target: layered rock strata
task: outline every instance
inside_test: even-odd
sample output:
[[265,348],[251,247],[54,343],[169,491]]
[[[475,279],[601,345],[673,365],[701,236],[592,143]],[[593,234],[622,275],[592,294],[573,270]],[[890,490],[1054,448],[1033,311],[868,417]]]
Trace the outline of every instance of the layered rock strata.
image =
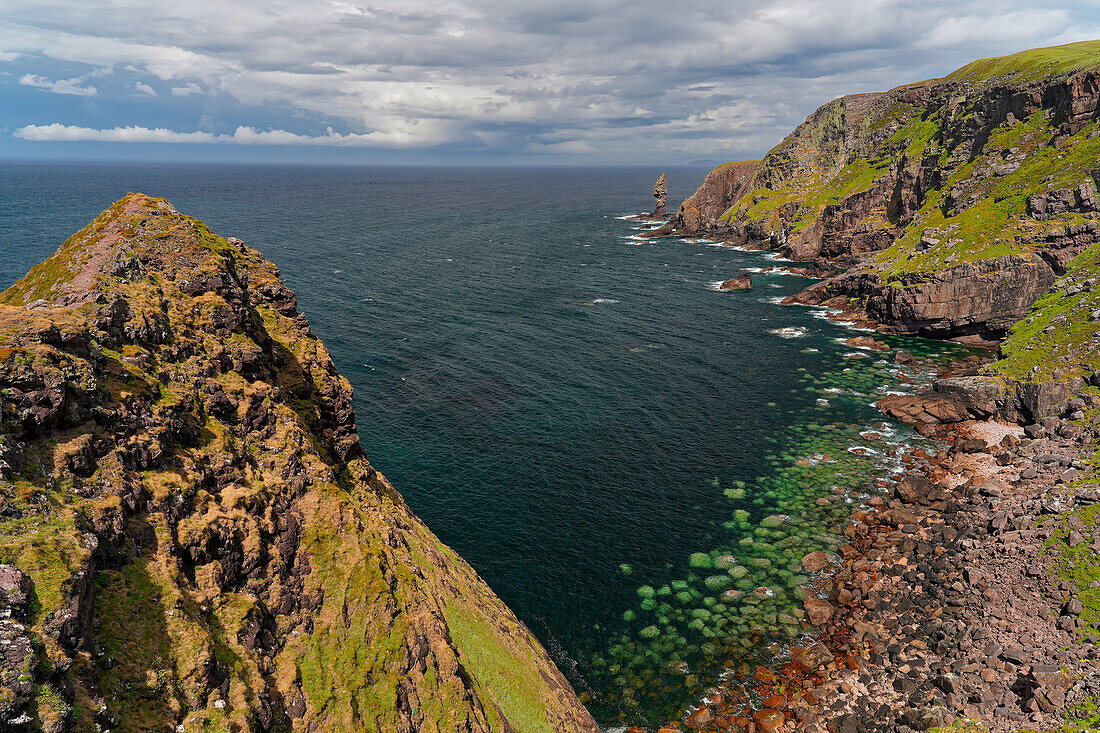
[[975,62],[947,76],[878,93],[846,96],[822,106],[758,163],[728,164],[713,171],[701,187],[655,235],[701,234],[733,244],[781,250],[787,258],[814,263],[816,272],[839,275],[805,296],[805,303],[842,299],[893,331],[937,337],[1001,338],[1079,254],[1100,241],[1095,173],[1100,144],[1100,42],[1087,42]]

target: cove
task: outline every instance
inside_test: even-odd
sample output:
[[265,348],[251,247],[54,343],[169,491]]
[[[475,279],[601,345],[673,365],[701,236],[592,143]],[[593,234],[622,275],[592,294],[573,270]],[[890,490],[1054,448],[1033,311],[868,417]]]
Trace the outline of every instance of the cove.
[[[657,722],[680,715],[717,676],[769,657],[800,632],[801,557],[812,549],[835,550],[835,529],[876,472],[910,441],[904,430],[887,424],[869,403],[901,378],[893,362],[837,342],[854,334],[821,318],[823,312],[777,304],[810,281],[783,273],[756,273],[753,291],[720,294],[713,285],[743,270],[780,265],[763,254],[676,240],[639,243],[621,216],[647,207],[652,170],[383,169],[69,165],[9,165],[0,183],[5,285],[54,250],[63,238],[128,189],[151,191],[202,217],[217,231],[242,238],[278,264],[319,335],[354,388],[364,451],[433,530],[467,559],[545,644],[603,723]],[[672,170],[670,200],[681,200],[701,172]],[[948,354],[949,346],[907,340],[890,343],[924,355]]]

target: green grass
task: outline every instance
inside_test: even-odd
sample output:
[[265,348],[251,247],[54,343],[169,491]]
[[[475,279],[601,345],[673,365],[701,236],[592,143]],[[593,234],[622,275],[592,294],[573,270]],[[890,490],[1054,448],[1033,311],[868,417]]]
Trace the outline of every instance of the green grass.
[[1070,287],[1092,277],[1100,277],[1100,243],[1091,246],[1069,263],[1066,276],[1059,280],[1051,291],[1037,300],[1025,318],[1015,324],[1000,348],[1003,358],[989,366],[989,371],[1022,381],[1040,381],[1053,379],[1055,370],[1062,372],[1064,376],[1086,376],[1100,368],[1100,319],[1094,320],[1091,313],[1100,309],[1100,288],[1069,295]]
[[889,161],[882,158],[871,161],[858,160],[846,166],[826,180],[815,179],[814,183],[788,186],[778,189],[759,188],[744,197],[719,219],[727,221],[741,218],[738,214],[739,208],[745,209],[743,219],[747,221],[763,220],[778,225],[774,218],[778,209],[790,203],[798,203],[799,209],[790,225],[793,231],[798,231],[811,223],[826,206],[836,204],[853,195],[870,189],[889,170]]
[[1076,71],[1100,68],[1100,41],[1083,41],[1064,45],[1029,50],[1005,56],[976,60],[950,74],[946,79],[980,82],[996,77],[1011,75],[1017,79],[1025,81],[1036,80],[1051,76],[1065,75]]
[[977,722],[960,718],[949,725],[930,728],[928,733],[988,733],[989,728]]
[[[1082,602],[1084,609],[1080,617],[1086,626],[1079,632],[1082,637],[1100,643],[1100,586],[1100,572],[1100,557],[1091,548],[1092,539],[1100,521],[1100,505],[1086,505],[1077,508],[1069,513],[1058,516],[1052,538],[1047,542],[1046,551],[1053,555],[1055,571],[1063,578],[1070,581],[1076,589],[1074,595]],[[1079,530],[1085,539],[1076,545],[1069,545],[1066,540],[1071,530],[1069,523],[1070,516],[1077,518],[1084,526]],[[1064,600],[1058,597],[1057,602]]]
[[[554,733],[546,717],[544,680],[534,675],[534,669],[530,659],[521,650],[514,650],[502,645],[492,625],[475,611],[467,606],[455,603],[448,605],[446,616],[451,635],[459,649],[463,664],[469,667],[481,687],[494,701],[511,729],[525,733]],[[503,724],[498,723],[500,731],[506,729]]]
[[[1100,136],[1088,138],[1098,127],[1092,124],[1057,147],[1047,144],[1055,130],[1044,114],[1036,113],[1026,120],[996,129],[979,156],[958,168],[940,189],[931,191],[913,221],[891,247],[879,254],[877,260],[887,279],[895,281],[909,275],[930,273],[966,263],[1030,251],[1043,244],[1043,237],[1048,229],[1089,221],[1088,217],[1070,212],[1054,216],[1042,222],[1031,220],[1027,213],[1027,199],[1031,194],[1065,188],[1074,188],[1086,180],[1100,153]],[[1001,151],[1016,149],[1025,156],[1017,170],[1004,177],[984,173],[1002,162]],[[977,203],[960,211],[945,206],[945,193],[957,187],[968,197],[980,198]],[[918,243],[926,236],[940,240],[939,244],[921,252]]]

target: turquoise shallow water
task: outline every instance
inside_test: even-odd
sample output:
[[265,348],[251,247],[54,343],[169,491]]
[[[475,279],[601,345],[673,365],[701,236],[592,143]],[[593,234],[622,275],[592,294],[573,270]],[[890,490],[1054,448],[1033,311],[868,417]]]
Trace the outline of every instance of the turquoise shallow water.
[[[722,673],[765,648],[797,636],[801,578],[795,561],[810,549],[827,548],[848,504],[835,496],[863,486],[871,470],[889,470],[886,451],[907,436],[890,425],[872,440],[857,434],[882,421],[870,404],[881,386],[896,383],[896,366],[837,342],[852,333],[822,319],[823,312],[776,304],[810,281],[786,274],[757,274],[752,292],[720,293],[713,285],[745,269],[774,266],[768,255],[676,240],[638,243],[622,214],[647,208],[655,170],[526,170],[289,168],[2,164],[0,173],[0,284],[11,283],[115,199],[132,189],[163,196],[226,236],[238,236],[276,262],[355,391],[359,430],[367,454],[436,533],[462,554],[537,634],[604,722],[674,718]],[[685,197],[706,171],[672,169],[670,201]],[[945,346],[910,340],[907,349],[940,354]],[[862,456],[847,450],[858,443],[876,451]]]

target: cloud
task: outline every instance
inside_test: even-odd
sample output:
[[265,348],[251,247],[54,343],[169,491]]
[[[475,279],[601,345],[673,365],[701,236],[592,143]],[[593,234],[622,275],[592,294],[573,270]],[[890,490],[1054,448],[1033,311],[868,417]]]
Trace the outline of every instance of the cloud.
[[26,74],[20,78],[20,84],[50,91],[59,94],[82,96],[94,96],[98,93],[94,86],[81,86],[85,77],[79,77],[61,80],[51,80],[39,75]]
[[[74,80],[52,83],[44,69],[85,66],[142,77],[144,85],[170,88],[172,113],[189,104],[195,120],[216,108],[218,118],[274,134],[279,127],[324,129],[330,125],[355,144],[400,147],[444,145],[473,151],[628,158],[632,156],[753,156],[761,154],[821,103],[845,93],[877,90],[948,72],[977,57],[1100,36],[1100,10],[1088,3],[968,0],[689,0],[672,12],[657,0],[282,0],[277,5],[203,0],[175,3],[118,0],[101,4],[65,0],[5,0],[0,25],[0,64],[36,62],[33,86],[95,90]],[[117,129],[136,128],[134,119],[114,119]],[[111,82],[97,82],[102,98]]]
[[154,97],[158,96],[156,91],[149,85],[143,82],[139,81],[134,84],[135,92],[145,95]]
[[140,126],[130,126],[101,129],[52,123],[47,125],[27,125],[16,130],[14,136],[23,140],[39,142],[78,142],[209,144],[261,145],[278,146],[296,145],[315,146],[377,146],[381,144],[416,146],[421,137],[411,134],[395,138],[388,133],[340,134],[329,127],[324,135],[303,135],[279,129],[260,130],[246,126],[240,126],[231,134],[217,134],[203,131],[180,132],[165,128],[151,128]]
[[171,88],[171,95],[179,97],[188,97],[195,94],[199,94],[203,93],[203,88],[196,83],[191,82],[183,86]]

